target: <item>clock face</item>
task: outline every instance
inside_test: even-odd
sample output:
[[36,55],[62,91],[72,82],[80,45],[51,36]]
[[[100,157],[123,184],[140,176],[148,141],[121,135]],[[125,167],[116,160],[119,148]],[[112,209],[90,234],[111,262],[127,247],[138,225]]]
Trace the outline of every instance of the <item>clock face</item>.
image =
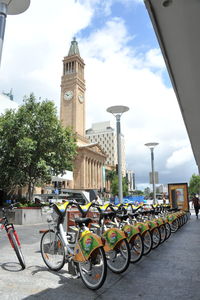
[[67,100],[71,100],[73,97],[73,92],[71,91],[66,91],[64,94],[64,99]]
[[82,95],[81,92],[78,96],[78,98],[81,104],[82,102],[83,104],[84,98],[83,93]]

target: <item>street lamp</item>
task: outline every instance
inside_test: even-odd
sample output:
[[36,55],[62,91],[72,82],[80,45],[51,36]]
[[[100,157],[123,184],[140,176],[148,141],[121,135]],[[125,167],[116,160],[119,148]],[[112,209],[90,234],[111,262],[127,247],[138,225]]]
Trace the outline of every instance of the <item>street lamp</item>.
[[146,146],[150,149],[151,153],[151,160],[152,172],[152,176],[153,192],[153,204],[156,204],[156,196],[155,183],[155,179],[154,164],[154,150],[155,146],[156,146],[160,143],[156,143],[154,142],[152,143],[146,143],[145,146]]
[[19,14],[27,10],[30,4],[30,0],[0,0],[0,64],[1,62],[2,51],[3,45],[4,35],[5,31],[6,19],[7,15],[14,15]]
[[122,184],[122,164],[121,145],[121,132],[120,121],[121,115],[125,112],[129,110],[129,108],[125,106],[112,106],[108,108],[107,107],[107,112],[111,113],[116,117],[116,121],[117,139],[117,152],[118,170],[118,188],[119,200],[121,204],[122,202],[123,197]]

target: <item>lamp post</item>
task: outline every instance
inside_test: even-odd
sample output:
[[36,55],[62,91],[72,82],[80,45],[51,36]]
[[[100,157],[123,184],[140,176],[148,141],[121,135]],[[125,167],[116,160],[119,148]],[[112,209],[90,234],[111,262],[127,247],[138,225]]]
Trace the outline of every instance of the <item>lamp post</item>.
[[30,4],[30,0],[0,0],[0,64],[1,62],[2,51],[3,45],[4,35],[5,31],[6,19],[7,15],[14,15],[19,14],[27,10]]
[[117,152],[118,170],[118,194],[120,203],[122,203],[123,196],[122,185],[122,163],[121,144],[121,128],[120,123],[121,115],[125,112],[129,110],[129,108],[125,106],[112,106],[108,108],[107,107],[107,112],[112,113],[116,118],[116,122],[117,140]]
[[155,146],[156,146],[160,143],[156,143],[155,142],[151,143],[146,143],[145,146],[146,146],[150,149],[151,153],[151,159],[152,173],[152,177],[153,193],[153,204],[157,203],[156,202],[156,195],[155,182],[155,178],[154,163],[154,150]]

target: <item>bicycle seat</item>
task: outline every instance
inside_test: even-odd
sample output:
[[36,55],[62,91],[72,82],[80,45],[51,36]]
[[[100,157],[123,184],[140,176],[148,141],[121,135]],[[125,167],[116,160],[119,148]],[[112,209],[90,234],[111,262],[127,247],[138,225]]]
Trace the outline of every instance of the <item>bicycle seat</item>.
[[142,211],[141,214],[142,215],[144,216],[149,214],[151,212],[148,210],[146,211]]
[[127,214],[131,217],[136,217],[136,218],[141,214],[137,213],[134,213],[130,212]]
[[78,218],[74,218],[76,219],[74,220],[76,224],[80,225],[78,226],[83,226],[84,223],[87,227],[89,223],[92,222],[92,219],[88,217],[80,218],[82,217]]
[[115,216],[117,214],[115,212],[111,211],[103,211],[105,212],[101,212],[101,216],[106,219],[109,218],[111,218]]
[[171,208],[167,210],[170,212],[175,212],[179,210],[176,208]]
[[82,217],[86,217],[87,214],[90,209],[90,208],[93,204],[94,203],[90,202],[87,204],[83,205],[79,205],[77,206],[82,215]]
[[155,215],[159,215],[160,212],[154,212]]
[[116,216],[122,221],[127,219],[128,218],[128,214],[118,214],[117,212]]

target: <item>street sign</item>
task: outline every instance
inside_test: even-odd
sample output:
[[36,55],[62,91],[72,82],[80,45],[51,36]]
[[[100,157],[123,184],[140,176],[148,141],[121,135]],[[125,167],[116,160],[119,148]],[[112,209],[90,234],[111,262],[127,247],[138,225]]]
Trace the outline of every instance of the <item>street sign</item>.
[[[153,183],[158,184],[159,183],[158,176],[158,172],[157,171],[153,173],[155,173],[155,182]],[[149,180],[150,184],[153,184],[152,172],[149,172]]]

